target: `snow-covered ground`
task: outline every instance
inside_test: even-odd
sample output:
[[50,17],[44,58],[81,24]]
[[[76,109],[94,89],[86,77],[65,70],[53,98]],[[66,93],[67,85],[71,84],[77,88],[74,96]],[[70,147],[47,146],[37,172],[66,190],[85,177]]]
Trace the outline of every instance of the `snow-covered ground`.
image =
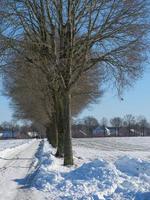
[[15,140],[11,139],[13,140],[0,140],[0,151],[7,149],[7,150],[15,147],[29,142],[32,140],[29,140],[25,139],[27,140],[23,139],[17,140],[13,139]]
[[75,167],[68,168],[63,166],[63,160],[57,159],[53,156],[54,150],[45,142],[38,156],[40,163],[40,167],[39,167],[31,187],[33,192],[38,199],[67,200],[139,200],[150,200],[150,162],[149,158],[150,154],[150,138],[95,138],[91,139],[73,139],[74,148],[75,162]]
[[77,156],[79,155],[82,159],[82,157],[87,160],[99,159],[103,159],[109,162],[110,161],[114,161],[120,157],[125,156],[130,156],[135,158],[139,158],[145,160],[149,160],[150,162],[150,137],[123,137],[117,138],[119,137],[115,137],[111,138],[100,138],[80,139],[75,139],[73,140],[75,155]]
[[6,140],[4,141],[0,141],[0,150],[1,148],[0,155],[0,200],[12,200],[16,199],[16,197],[19,191],[19,186],[17,181],[19,178],[19,180],[26,176],[29,172],[29,171],[32,167],[33,160],[35,156],[36,151],[39,145],[39,141],[33,140]]
[[[0,160],[0,164],[5,165],[3,173],[1,170],[2,166],[0,166],[0,199],[3,200],[7,199],[12,200],[69,200],[150,200],[150,137],[141,137],[137,138],[103,138],[81,139],[73,139],[73,148],[75,165],[71,167],[63,167],[63,159],[58,159],[54,157],[55,149],[52,148],[45,139],[44,141],[34,140],[27,144],[16,147],[16,161],[13,160],[14,164],[9,158],[6,164],[4,161]],[[15,156],[9,154],[8,158]]]

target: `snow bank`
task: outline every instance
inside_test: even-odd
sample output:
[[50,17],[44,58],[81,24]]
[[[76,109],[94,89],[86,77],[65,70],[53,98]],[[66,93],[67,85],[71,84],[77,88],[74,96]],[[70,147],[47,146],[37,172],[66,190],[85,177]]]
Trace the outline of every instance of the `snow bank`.
[[150,162],[143,161],[141,160],[128,157],[122,157],[114,162],[107,162],[101,159],[91,160],[93,161],[82,160],[82,164],[75,158],[78,165],[70,168],[62,166],[63,160],[55,158],[53,155],[53,150],[45,140],[42,147],[37,155],[37,159],[39,159],[40,165],[36,174],[32,187],[38,190],[42,195],[42,199],[69,200],[130,200],[150,200]]
[[[43,159],[42,157],[43,162],[41,165],[39,172],[35,178],[35,183],[32,185],[35,187],[39,190],[49,192],[49,194],[51,194],[50,198],[53,199],[81,199],[87,197],[87,199],[91,198],[91,197],[95,199],[104,199],[105,194],[107,196],[112,194],[115,190],[117,186],[117,175],[115,171],[116,170],[112,170],[112,166],[106,162],[101,160],[97,160],[87,163],[83,164],[81,167],[77,168],[65,173],[53,170],[51,170],[55,168],[50,165],[56,165],[54,157],[49,154],[47,159],[45,154],[44,156],[43,154]],[[63,168],[61,165],[58,167]],[[62,169],[59,170],[62,171]]]
[[115,170],[113,170],[113,166],[102,160],[95,160],[88,163],[83,164],[81,167],[75,169],[68,173],[62,174],[63,180],[57,186],[57,188],[61,190],[65,195],[68,198],[74,197],[76,199],[81,199],[84,197],[98,199],[104,199],[104,196],[107,196],[112,194],[115,190],[117,186],[118,182],[117,178],[117,174]]

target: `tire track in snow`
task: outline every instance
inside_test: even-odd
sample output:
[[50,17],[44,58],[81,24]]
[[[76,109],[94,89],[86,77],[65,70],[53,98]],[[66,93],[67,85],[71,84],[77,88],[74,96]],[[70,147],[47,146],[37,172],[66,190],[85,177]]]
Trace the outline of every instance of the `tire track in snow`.
[[[17,159],[18,160],[19,159],[19,155],[30,145],[32,145],[33,141],[29,142],[31,143],[27,143],[21,144],[18,146],[11,148],[11,151],[10,152],[6,152],[6,153],[7,154],[2,157],[0,157],[0,173],[5,171],[7,168],[11,167],[11,165],[15,163]],[[3,150],[5,151],[2,151],[0,152],[4,152],[8,149]]]
[[31,167],[34,156],[39,144],[39,141],[33,141],[33,142],[26,145],[22,148],[21,149],[19,148],[15,150],[12,154],[7,156],[6,160],[3,161],[5,162],[2,162],[0,174],[0,196],[1,196],[0,200],[5,200],[9,199],[10,200],[14,200],[15,197],[19,189],[20,185],[18,181],[16,180],[20,180],[25,177]]
[[[42,154],[43,150],[44,141],[42,140],[39,145],[35,154],[34,157],[33,161],[30,166],[28,172],[25,177],[24,180],[23,186],[20,187],[15,198],[12,200],[34,200],[38,198],[35,198],[34,189],[33,191],[32,186],[34,183],[34,179],[38,173],[38,171],[41,165],[40,158]],[[40,200],[42,200],[41,197]]]
[[19,156],[24,150],[23,148],[23,150],[18,153],[19,152],[15,153],[16,154],[12,156],[14,157],[11,156],[11,157],[4,158],[0,158],[1,159],[6,161],[4,165],[3,164],[1,168],[0,166],[0,173],[5,173],[5,172],[7,169],[12,167],[13,165],[14,163],[15,165],[16,160],[20,159],[19,158]]

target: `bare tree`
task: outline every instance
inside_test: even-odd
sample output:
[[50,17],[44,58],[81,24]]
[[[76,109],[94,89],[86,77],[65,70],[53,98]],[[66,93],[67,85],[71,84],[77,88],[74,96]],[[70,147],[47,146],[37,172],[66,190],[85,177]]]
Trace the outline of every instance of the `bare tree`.
[[148,124],[147,119],[143,116],[138,116],[137,121],[138,126],[140,127],[140,131],[142,132],[142,136],[146,135],[145,134],[145,130],[148,126]]
[[[48,86],[49,86],[48,81],[45,77],[45,74],[41,70],[31,67],[31,63],[25,60],[22,55],[15,54],[9,62],[7,66],[4,67],[3,73],[4,83],[5,95],[11,97],[12,101],[12,106],[15,111],[14,117],[21,119],[27,119],[40,124],[46,127],[47,131],[46,130],[49,141],[55,148],[57,145],[57,131],[56,126],[55,114],[53,106],[53,101],[51,91]],[[41,62],[37,64],[42,64]]]
[[128,132],[129,136],[131,135],[132,131],[133,128],[133,135],[134,133],[134,128],[136,121],[134,116],[130,114],[128,114],[124,116],[124,121],[123,122],[124,126],[128,128]]
[[105,79],[103,72],[104,71],[100,71],[99,68],[95,68],[94,70],[89,70],[81,75],[81,76],[74,86],[72,87],[71,94],[72,98],[71,105],[72,115],[75,116],[77,115],[84,109],[89,105],[93,103],[97,103],[101,98],[104,93],[103,87],[103,83]]
[[93,130],[98,126],[99,126],[98,120],[95,118],[91,116],[87,116],[89,117],[85,117],[83,120],[83,123],[86,127],[87,132],[90,137],[94,136],[93,135]]
[[[62,119],[61,109],[58,109],[58,112],[54,111],[54,104],[52,96],[54,95],[53,91],[49,89],[49,84],[47,80],[41,71],[31,67],[29,62],[22,59],[22,56],[17,55],[13,57],[13,61],[6,67],[3,72],[4,86],[5,95],[11,97],[12,101],[12,107],[14,108],[15,112],[14,116],[18,119],[26,119],[30,120],[35,123],[38,123],[46,127],[46,134],[49,141],[53,147],[56,147],[58,142],[58,146],[56,156],[61,157],[63,156],[63,144],[62,136],[63,132]],[[88,105],[98,99],[102,96],[103,92],[100,88],[99,83],[103,81],[104,77],[102,72],[95,68],[95,70],[90,70],[82,74],[80,78],[74,86],[71,91],[72,99],[72,112],[73,116],[77,115],[78,113]],[[57,118],[57,122],[55,125],[55,119],[53,118]],[[56,101],[61,101],[61,97]],[[56,114],[58,115],[54,117],[53,113]],[[58,139],[56,138],[58,134]]]
[[106,136],[106,128],[108,125],[108,121],[106,117],[103,117],[100,122],[100,124],[103,128],[104,132],[104,136]]
[[[37,66],[48,76],[55,77],[60,89],[59,93],[62,98],[63,121],[65,133],[64,148],[64,155],[65,153],[64,165],[73,164],[73,162],[70,121],[71,117],[71,88],[78,80],[81,74],[97,65],[101,68],[103,67],[108,77],[116,83],[119,93],[123,87],[131,84],[141,75],[142,69],[140,63],[144,60],[143,51],[145,47],[143,44],[144,38],[143,36],[146,32],[148,27],[146,18],[148,13],[149,5],[149,0],[135,0],[131,1],[125,0],[92,0],[81,0],[77,1],[69,0],[60,0],[56,1],[52,0],[42,0],[38,1],[32,0],[28,0],[24,1],[20,0],[14,1],[8,0],[3,3],[3,9],[0,9],[1,22],[0,31],[0,39],[1,43],[0,47],[2,64],[5,65],[5,58],[9,58],[13,51],[21,52],[19,48],[28,49],[30,43],[37,46],[36,58],[27,56],[26,58],[35,64],[40,54],[42,56],[44,65]],[[26,42],[23,41],[26,35]],[[35,36],[33,40],[32,34]]]
[[121,126],[122,128],[123,122],[123,120],[119,117],[115,117],[110,120],[111,125],[115,127],[116,128],[117,128],[116,136],[119,135],[119,130]]
[[2,130],[8,131],[12,134],[9,136],[13,138],[14,136],[15,138],[15,132],[19,130],[19,125],[16,124],[15,120],[11,120],[10,122],[5,122],[1,123]]
[[108,126],[108,121],[106,117],[103,117],[100,122],[101,127],[102,126],[106,126],[104,127]]

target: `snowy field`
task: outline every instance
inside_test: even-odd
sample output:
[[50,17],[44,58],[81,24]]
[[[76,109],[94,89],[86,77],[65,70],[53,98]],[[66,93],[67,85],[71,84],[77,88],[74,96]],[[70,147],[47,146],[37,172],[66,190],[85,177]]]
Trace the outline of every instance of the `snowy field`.
[[150,162],[150,137],[122,137],[118,138],[112,137],[114,138],[104,138],[76,139],[73,140],[75,155],[77,152],[77,156],[79,155],[78,152],[80,152],[80,157],[88,160],[99,159],[103,159],[109,161],[114,161],[121,156],[130,156],[135,158],[139,158],[145,160],[149,160]]
[[[73,139],[73,148],[75,165],[71,167],[63,167],[63,159],[58,159],[54,157],[55,149],[51,148],[51,147],[46,140],[42,141],[41,140],[25,141],[25,144],[18,144],[22,141],[15,141],[17,147],[13,147],[11,153],[6,156],[4,160],[0,160],[0,199],[3,200],[60,200],[150,200],[150,137],[141,137],[137,138],[103,138],[81,139]],[[9,149],[11,145],[11,140],[7,143]],[[3,149],[2,145],[0,144],[0,149]],[[8,150],[6,149],[0,152],[0,153]]]

